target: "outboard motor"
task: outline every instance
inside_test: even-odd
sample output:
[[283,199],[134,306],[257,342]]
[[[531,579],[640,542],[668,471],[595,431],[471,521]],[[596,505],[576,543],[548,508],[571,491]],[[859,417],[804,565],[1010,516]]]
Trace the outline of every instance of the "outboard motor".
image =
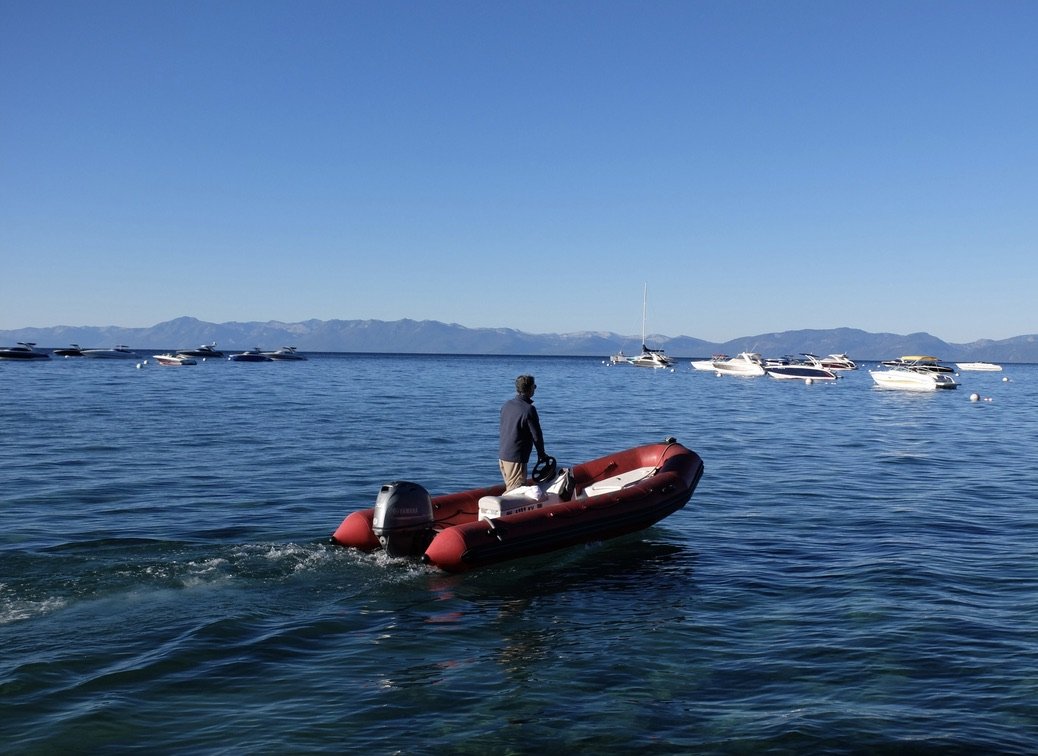
[[382,485],[376,501],[372,524],[372,530],[388,555],[392,557],[421,555],[430,544],[433,533],[432,528],[434,520],[431,498],[427,490],[419,484],[405,481],[396,481]]

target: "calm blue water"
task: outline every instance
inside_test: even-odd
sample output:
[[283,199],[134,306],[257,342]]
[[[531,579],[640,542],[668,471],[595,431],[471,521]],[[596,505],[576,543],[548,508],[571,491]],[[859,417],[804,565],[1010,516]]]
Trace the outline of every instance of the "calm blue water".
[[[136,747],[175,753],[399,752],[406,753],[628,752],[645,747],[659,753],[1034,753],[1038,741],[1038,366],[1008,366],[1004,374],[963,373],[959,391],[919,394],[875,390],[865,369],[828,386],[693,373],[686,359],[674,373],[605,366],[600,359],[331,355],[296,364],[203,363],[186,369],[61,359],[45,364],[0,363],[0,737],[4,753],[116,752]],[[519,372],[534,372],[549,452],[566,465],[672,434],[702,455],[707,470],[689,506],[649,530],[621,539],[458,576],[325,545],[327,537],[349,511],[371,505],[382,482],[413,479],[436,493],[497,482],[496,415]],[[969,402],[973,390],[992,401]]]

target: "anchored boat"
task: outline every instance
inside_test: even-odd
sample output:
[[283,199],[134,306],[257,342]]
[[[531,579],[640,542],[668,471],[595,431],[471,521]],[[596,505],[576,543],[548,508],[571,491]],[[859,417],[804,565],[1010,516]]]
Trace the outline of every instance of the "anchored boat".
[[116,347],[110,348],[100,348],[86,349],[82,350],[82,356],[94,359],[136,359],[140,356],[125,345],[117,345]]
[[765,372],[760,354],[749,352],[743,352],[731,358],[713,361],[713,368],[719,374],[723,374],[747,377],[764,376]]
[[272,357],[267,353],[262,352],[258,346],[252,349],[238,354],[233,354],[228,357],[228,361],[245,362],[269,362],[273,361]]
[[12,347],[0,348],[0,359],[28,361],[35,360],[49,360],[51,355],[35,349],[35,342],[18,342],[18,345]]
[[869,372],[877,387],[887,389],[899,389],[919,391],[930,391],[940,389],[956,389],[959,384],[949,375],[945,373],[919,370],[904,366],[895,366],[886,370],[874,371],[870,370]]
[[956,365],[960,371],[979,371],[996,372],[1004,370],[1001,365],[988,362],[958,362]]
[[194,358],[182,353],[165,353],[153,355],[153,359],[160,365],[165,366],[192,366],[198,364]]
[[646,317],[647,283],[643,288],[642,341],[642,350],[640,354],[635,356],[630,357],[627,361],[632,365],[637,367],[660,368],[672,367],[674,359],[666,355],[663,349],[658,349],[649,348],[646,343],[645,325]]
[[503,484],[433,497],[420,485],[402,480],[381,487],[375,507],[350,513],[330,538],[334,544],[370,551],[382,548],[391,556],[410,556],[448,572],[457,572],[589,542],[604,540],[647,528],[683,507],[691,497],[704,470],[700,456],[669,437],[665,442],[631,448],[562,470],[554,479],[505,493]]
[[308,358],[296,351],[296,347],[292,346],[284,346],[273,352],[264,353],[273,360],[280,361],[306,361]]
[[67,357],[83,357],[83,349],[77,344],[72,343],[69,347],[58,348],[53,350],[53,354],[56,356]]
[[766,361],[763,366],[769,376],[779,379],[798,379],[806,382],[821,381],[834,381],[838,379],[837,373],[832,369],[825,367],[815,355],[808,353],[802,353],[801,358],[784,358]]
[[177,350],[176,354],[188,356],[188,357],[215,358],[223,357],[224,353],[216,349],[216,341],[206,344],[201,345],[195,349],[187,349]]

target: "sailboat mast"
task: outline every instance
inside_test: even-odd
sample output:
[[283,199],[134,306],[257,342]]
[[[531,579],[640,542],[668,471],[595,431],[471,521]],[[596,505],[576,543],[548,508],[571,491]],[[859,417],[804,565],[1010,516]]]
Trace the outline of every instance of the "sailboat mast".
[[646,311],[647,289],[647,283],[643,283],[643,306],[642,329],[641,333],[643,350],[644,350],[646,342],[645,326],[646,322]]

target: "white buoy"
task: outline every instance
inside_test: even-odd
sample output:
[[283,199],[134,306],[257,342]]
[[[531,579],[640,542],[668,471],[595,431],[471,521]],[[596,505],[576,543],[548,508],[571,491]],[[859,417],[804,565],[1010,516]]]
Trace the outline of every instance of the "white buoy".
[[805,384],[810,385],[814,384],[812,383],[814,382],[812,378],[809,377],[805,379]]
[[976,402],[980,400],[979,394],[975,393],[971,393],[969,400],[972,402]]
[[141,363],[137,363],[136,365],[136,369],[140,369],[142,368],[142,364]]
[[1005,375],[1002,379],[1003,382],[1008,382],[1009,380],[1010,379],[1006,376]]

